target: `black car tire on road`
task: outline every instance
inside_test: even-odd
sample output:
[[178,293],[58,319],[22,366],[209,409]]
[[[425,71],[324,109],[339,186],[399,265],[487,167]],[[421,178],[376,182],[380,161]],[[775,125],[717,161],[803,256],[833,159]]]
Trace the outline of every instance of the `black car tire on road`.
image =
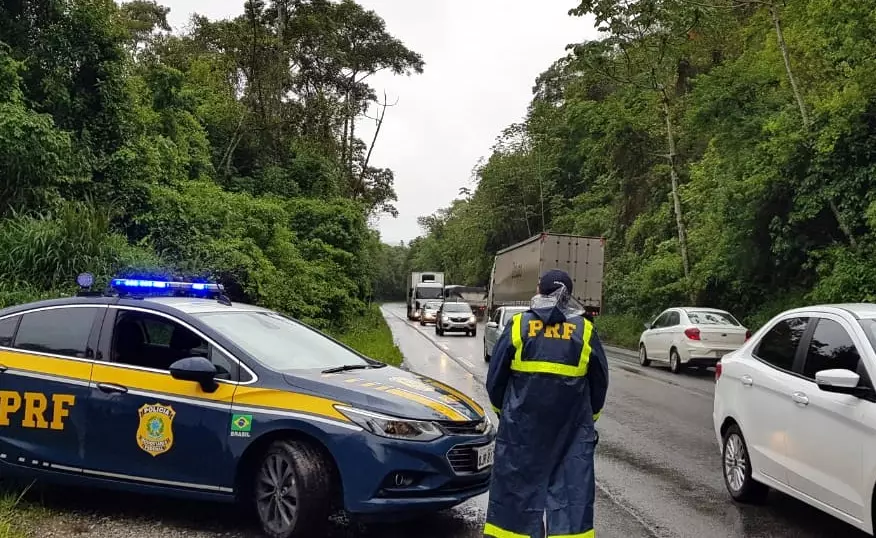
[[421,318],[420,322],[419,322],[421,326],[425,326],[426,324]]
[[305,442],[288,440],[273,442],[265,453],[255,474],[253,488],[253,501],[263,532],[271,538],[307,538],[324,535],[323,531],[331,514],[332,475],[330,467],[320,452]]
[[650,366],[651,360],[647,358],[647,352],[644,344],[640,344],[639,351],[639,362],[641,366],[646,367]]
[[722,444],[722,473],[726,488],[733,499],[742,503],[760,504],[765,500],[769,492],[769,487],[752,479],[752,469],[747,444],[737,424],[732,424],[724,434]]
[[438,326],[436,322],[436,330],[435,328],[436,335],[441,336],[443,336],[443,332]]
[[485,338],[483,343],[484,349],[484,354],[483,352],[484,360],[485,362],[489,362],[491,357],[490,356],[487,352],[486,342]]
[[477,329],[475,329],[471,331],[470,334],[471,337],[476,337],[477,335]]

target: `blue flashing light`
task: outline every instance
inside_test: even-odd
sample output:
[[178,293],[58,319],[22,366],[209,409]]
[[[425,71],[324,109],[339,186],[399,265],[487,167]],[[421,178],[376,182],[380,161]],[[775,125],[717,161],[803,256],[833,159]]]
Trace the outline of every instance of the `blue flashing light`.
[[223,287],[218,284],[214,284],[190,282],[181,282],[158,280],[152,280],[125,278],[118,278],[111,281],[111,287],[119,291],[123,291],[144,294],[150,293],[155,294],[163,292],[206,292],[219,293],[223,291]]

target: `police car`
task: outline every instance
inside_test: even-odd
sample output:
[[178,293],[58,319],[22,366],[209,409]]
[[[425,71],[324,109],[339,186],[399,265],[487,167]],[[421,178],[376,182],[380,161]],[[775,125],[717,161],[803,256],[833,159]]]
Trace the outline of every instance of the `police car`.
[[0,309],[0,472],[49,480],[219,501],[241,501],[254,508],[265,534],[274,537],[318,537],[334,506],[353,514],[383,515],[447,509],[487,490],[493,461],[495,430],[481,405],[443,383],[371,360],[306,325],[268,309],[230,302],[217,284],[115,278],[108,292],[83,292],[76,296]]

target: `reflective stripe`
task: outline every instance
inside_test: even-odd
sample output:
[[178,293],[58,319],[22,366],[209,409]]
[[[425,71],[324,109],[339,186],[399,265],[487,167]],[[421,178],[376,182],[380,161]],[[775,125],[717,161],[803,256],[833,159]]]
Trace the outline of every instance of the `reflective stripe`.
[[494,412],[498,415],[501,414],[501,409],[497,407],[494,405],[492,405],[492,408]]
[[592,529],[583,533],[572,534],[558,535],[550,535],[546,538],[595,538],[595,530]]
[[512,342],[516,349],[515,355],[510,368],[515,371],[530,373],[544,373],[570,377],[584,377],[588,371],[591,348],[590,341],[592,336],[593,324],[583,318],[584,325],[583,344],[577,365],[570,365],[547,361],[523,360],[522,356],[523,348],[521,326],[522,313],[515,316],[512,328]]
[[601,410],[593,415],[593,420],[594,422],[598,421],[601,415]]
[[512,361],[511,369],[514,370],[514,364],[522,361],[523,344],[522,337],[522,320],[523,314],[518,312],[512,319],[512,327],[511,331],[512,345],[515,349],[515,355]]
[[506,530],[489,523],[486,523],[484,530],[484,536],[490,536],[494,538],[530,538],[530,536],[509,531]]

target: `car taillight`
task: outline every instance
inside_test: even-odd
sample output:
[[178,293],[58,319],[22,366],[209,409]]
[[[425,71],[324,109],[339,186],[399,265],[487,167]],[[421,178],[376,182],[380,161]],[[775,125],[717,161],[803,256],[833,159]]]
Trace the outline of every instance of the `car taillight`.
[[720,361],[716,363],[715,368],[715,380],[717,383],[717,380],[721,377],[722,371],[722,364]]
[[685,336],[689,339],[699,341],[700,339],[700,331],[699,329],[694,327],[695,328],[689,328],[684,331]]
[[745,336],[745,341],[746,341],[751,338],[751,331],[749,330],[747,330]]

